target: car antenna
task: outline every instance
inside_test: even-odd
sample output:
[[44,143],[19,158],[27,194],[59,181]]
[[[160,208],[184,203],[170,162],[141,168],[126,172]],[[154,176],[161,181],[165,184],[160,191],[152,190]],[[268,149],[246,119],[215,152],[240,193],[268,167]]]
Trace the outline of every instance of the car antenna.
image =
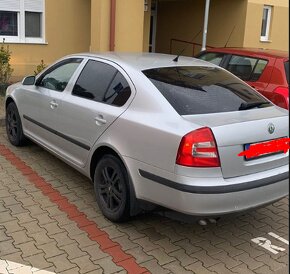
[[[187,50],[188,45],[188,43],[183,49],[173,60],[174,62],[178,62],[178,60],[181,55],[185,50],[186,48]],[[193,38],[190,42],[190,44],[194,41],[197,36],[201,33],[201,28],[200,30]]]
[[226,48],[229,41],[234,30],[236,26],[237,25],[235,25],[232,30],[225,45],[224,47]]

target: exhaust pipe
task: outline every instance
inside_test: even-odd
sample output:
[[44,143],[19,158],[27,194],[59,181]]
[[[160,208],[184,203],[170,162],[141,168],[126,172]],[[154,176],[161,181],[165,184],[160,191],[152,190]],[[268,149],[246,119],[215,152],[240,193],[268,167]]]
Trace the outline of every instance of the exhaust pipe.
[[208,218],[206,219],[200,219],[198,220],[198,224],[202,226],[206,226],[209,224],[207,223],[216,224],[219,219],[220,218]]

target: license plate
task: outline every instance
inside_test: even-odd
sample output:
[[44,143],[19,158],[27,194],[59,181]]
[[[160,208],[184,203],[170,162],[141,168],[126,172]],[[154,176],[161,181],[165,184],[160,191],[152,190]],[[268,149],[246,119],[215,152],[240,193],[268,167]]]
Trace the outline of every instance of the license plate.
[[284,152],[281,145],[280,144],[285,141],[284,140],[288,141],[287,140],[286,136],[285,138],[281,138],[267,141],[247,144],[244,145],[244,151],[255,151],[257,152],[252,154],[254,155],[247,155],[247,154],[243,157],[248,161],[264,157],[272,156],[273,155],[280,154]]

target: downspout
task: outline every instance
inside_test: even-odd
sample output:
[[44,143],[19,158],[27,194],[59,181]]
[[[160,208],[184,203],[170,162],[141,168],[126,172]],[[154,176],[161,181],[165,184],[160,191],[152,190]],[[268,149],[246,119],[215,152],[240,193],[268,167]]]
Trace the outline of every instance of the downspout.
[[111,0],[110,15],[110,46],[109,44],[110,51],[114,51],[115,49],[115,30],[116,12],[116,0]]
[[202,46],[201,51],[202,51],[206,50],[206,46],[207,34],[208,24],[209,10],[210,4],[210,0],[206,0],[205,12],[204,21],[203,38],[202,42]]

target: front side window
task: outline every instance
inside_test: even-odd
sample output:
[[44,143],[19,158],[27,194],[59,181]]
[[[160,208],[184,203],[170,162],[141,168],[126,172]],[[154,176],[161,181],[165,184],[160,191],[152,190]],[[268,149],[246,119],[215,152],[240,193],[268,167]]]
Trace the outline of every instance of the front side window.
[[271,22],[272,6],[264,6],[263,11],[262,22],[261,31],[261,35],[260,40],[263,41],[269,41],[270,26]]
[[54,66],[42,75],[38,80],[36,85],[42,87],[52,90],[62,92],[66,87],[69,81],[76,70],[82,61],[82,59],[78,58],[71,58],[73,59],[69,59],[62,61]]
[[0,40],[5,39],[6,42],[33,43],[42,43],[45,41],[44,32],[44,10],[45,0],[6,0],[4,1],[0,1]]
[[142,71],[180,115],[189,115],[227,112],[244,110],[243,106],[248,105],[257,104],[257,107],[267,107],[273,105],[258,93],[243,82],[229,73],[219,68],[182,66],[180,67],[170,67],[150,69]]
[[112,66],[98,61],[90,60],[86,65],[79,77],[76,83],[72,93],[73,95],[92,100],[116,106],[121,106],[125,104],[129,98],[131,94],[131,90],[128,83],[124,77],[117,69]]
[[216,65],[220,65],[221,62],[225,54],[221,53],[208,52],[206,53],[205,53],[199,56],[198,58],[202,60],[207,61]]

